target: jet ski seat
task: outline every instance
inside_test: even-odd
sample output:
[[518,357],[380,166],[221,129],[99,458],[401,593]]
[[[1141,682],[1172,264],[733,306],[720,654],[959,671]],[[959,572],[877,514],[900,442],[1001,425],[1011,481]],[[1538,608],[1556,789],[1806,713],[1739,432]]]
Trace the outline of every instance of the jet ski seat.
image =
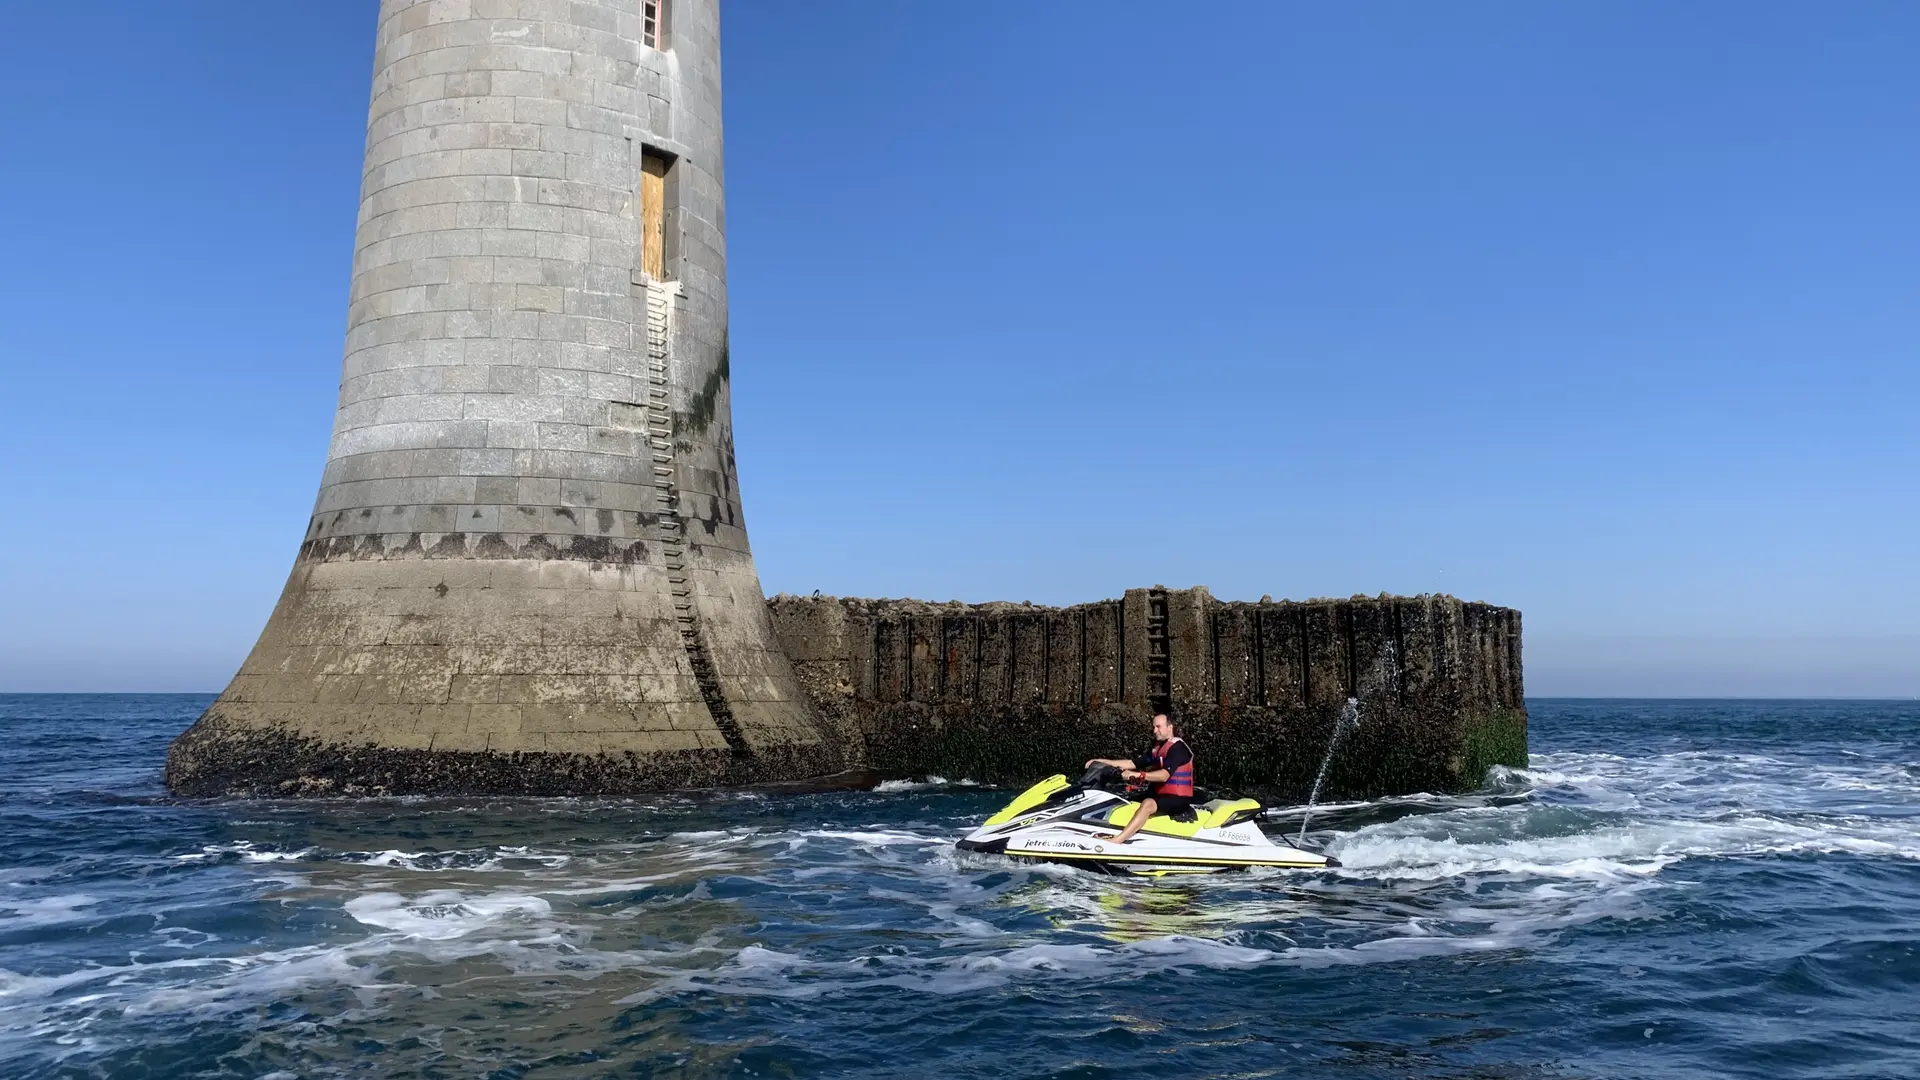
[[[1227,800],[1216,799],[1191,808],[1192,812],[1183,818],[1161,815],[1150,819],[1146,827],[1146,831],[1181,837],[1192,837],[1199,829],[1223,827],[1257,815],[1261,809],[1260,803],[1251,799]],[[1132,818],[1136,804],[1129,803],[1115,807],[1106,819],[1110,825],[1123,826]]]
[[1219,828],[1256,815],[1262,810],[1260,804],[1254,799],[1242,799],[1234,800],[1214,799],[1198,807],[1199,828]]

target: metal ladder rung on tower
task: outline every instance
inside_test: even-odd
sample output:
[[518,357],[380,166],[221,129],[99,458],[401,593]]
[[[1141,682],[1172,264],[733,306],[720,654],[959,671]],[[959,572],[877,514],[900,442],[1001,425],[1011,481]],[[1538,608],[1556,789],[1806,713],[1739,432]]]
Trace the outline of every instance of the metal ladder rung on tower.
[[653,480],[657,502],[661,509],[656,526],[676,624],[693,674],[712,719],[735,757],[752,753],[726,699],[700,624],[692,578],[685,561],[685,526],[680,514],[673,440],[668,368],[672,293],[657,283],[646,287],[646,342],[648,358],[648,434],[653,454]]

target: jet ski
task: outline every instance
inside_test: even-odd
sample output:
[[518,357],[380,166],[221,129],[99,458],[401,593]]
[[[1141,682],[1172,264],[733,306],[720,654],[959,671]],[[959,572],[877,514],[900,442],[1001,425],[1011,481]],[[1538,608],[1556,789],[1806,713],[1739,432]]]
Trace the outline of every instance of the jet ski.
[[1077,783],[1057,774],[1028,788],[955,845],[964,851],[1070,864],[1104,872],[1141,875],[1200,874],[1257,867],[1320,869],[1340,865],[1331,857],[1294,846],[1283,837],[1277,845],[1258,825],[1262,807],[1256,800],[1215,798],[1197,802],[1180,818],[1158,814],[1124,846],[1098,837],[1118,833],[1131,819],[1137,804],[1122,785],[1119,768],[1095,765]]

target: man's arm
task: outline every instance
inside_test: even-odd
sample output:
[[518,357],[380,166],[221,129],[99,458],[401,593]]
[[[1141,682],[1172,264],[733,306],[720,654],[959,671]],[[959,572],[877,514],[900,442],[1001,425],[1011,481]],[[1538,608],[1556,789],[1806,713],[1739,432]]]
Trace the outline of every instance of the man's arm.
[[1127,779],[1136,779],[1154,783],[1164,782],[1170,778],[1171,769],[1178,768],[1193,761],[1191,751],[1182,743],[1174,746],[1169,752],[1166,759],[1167,768],[1147,769],[1143,767],[1151,762],[1144,759],[1135,759],[1136,771]]
[[1129,763],[1130,767],[1123,772],[1123,779],[1133,781],[1160,782],[1166,778],[1165,771],[1151,768],[1154,760],[1150,757],[1140,757],[1134,759]]

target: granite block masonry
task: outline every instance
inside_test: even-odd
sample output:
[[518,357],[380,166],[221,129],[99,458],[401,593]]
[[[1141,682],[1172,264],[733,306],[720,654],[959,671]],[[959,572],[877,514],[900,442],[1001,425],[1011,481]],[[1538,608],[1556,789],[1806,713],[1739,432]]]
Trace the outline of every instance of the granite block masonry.
[[770,604],[780,639],[818,708],[844,730],[859,731],[866,764],[884,776],[936,775],[1002,783],[1028,782],[1053,772],[1074,773],[1086,758],[1136,752],[1149,741],[1147,720],[1154,711],[1168,711],[1195,749],[1201,784],[1296,802],[1306,798],[1346,702],[1355,699],[1361,718],[1333,758],[1322,795],[1332,800],[1481,787],[1492,765],[1525,766],[1527,738],[1518,611],[1438,596],[1244,603],[1216,601],[1206,588],[1129,590],[1119,599],[1066,607],[778,596]]
[[165,781],[175,793],[289,795],[398,792],[609,793],[815,777],[846,767],[845,741],[810,705],[773,635],[744,527],[731,430],[717,0],[673,0],[668,11],[634,0],[383,0],[379,12],[343,371],[336,422],[317,501],[280,601],[232,684],[169,752]]

